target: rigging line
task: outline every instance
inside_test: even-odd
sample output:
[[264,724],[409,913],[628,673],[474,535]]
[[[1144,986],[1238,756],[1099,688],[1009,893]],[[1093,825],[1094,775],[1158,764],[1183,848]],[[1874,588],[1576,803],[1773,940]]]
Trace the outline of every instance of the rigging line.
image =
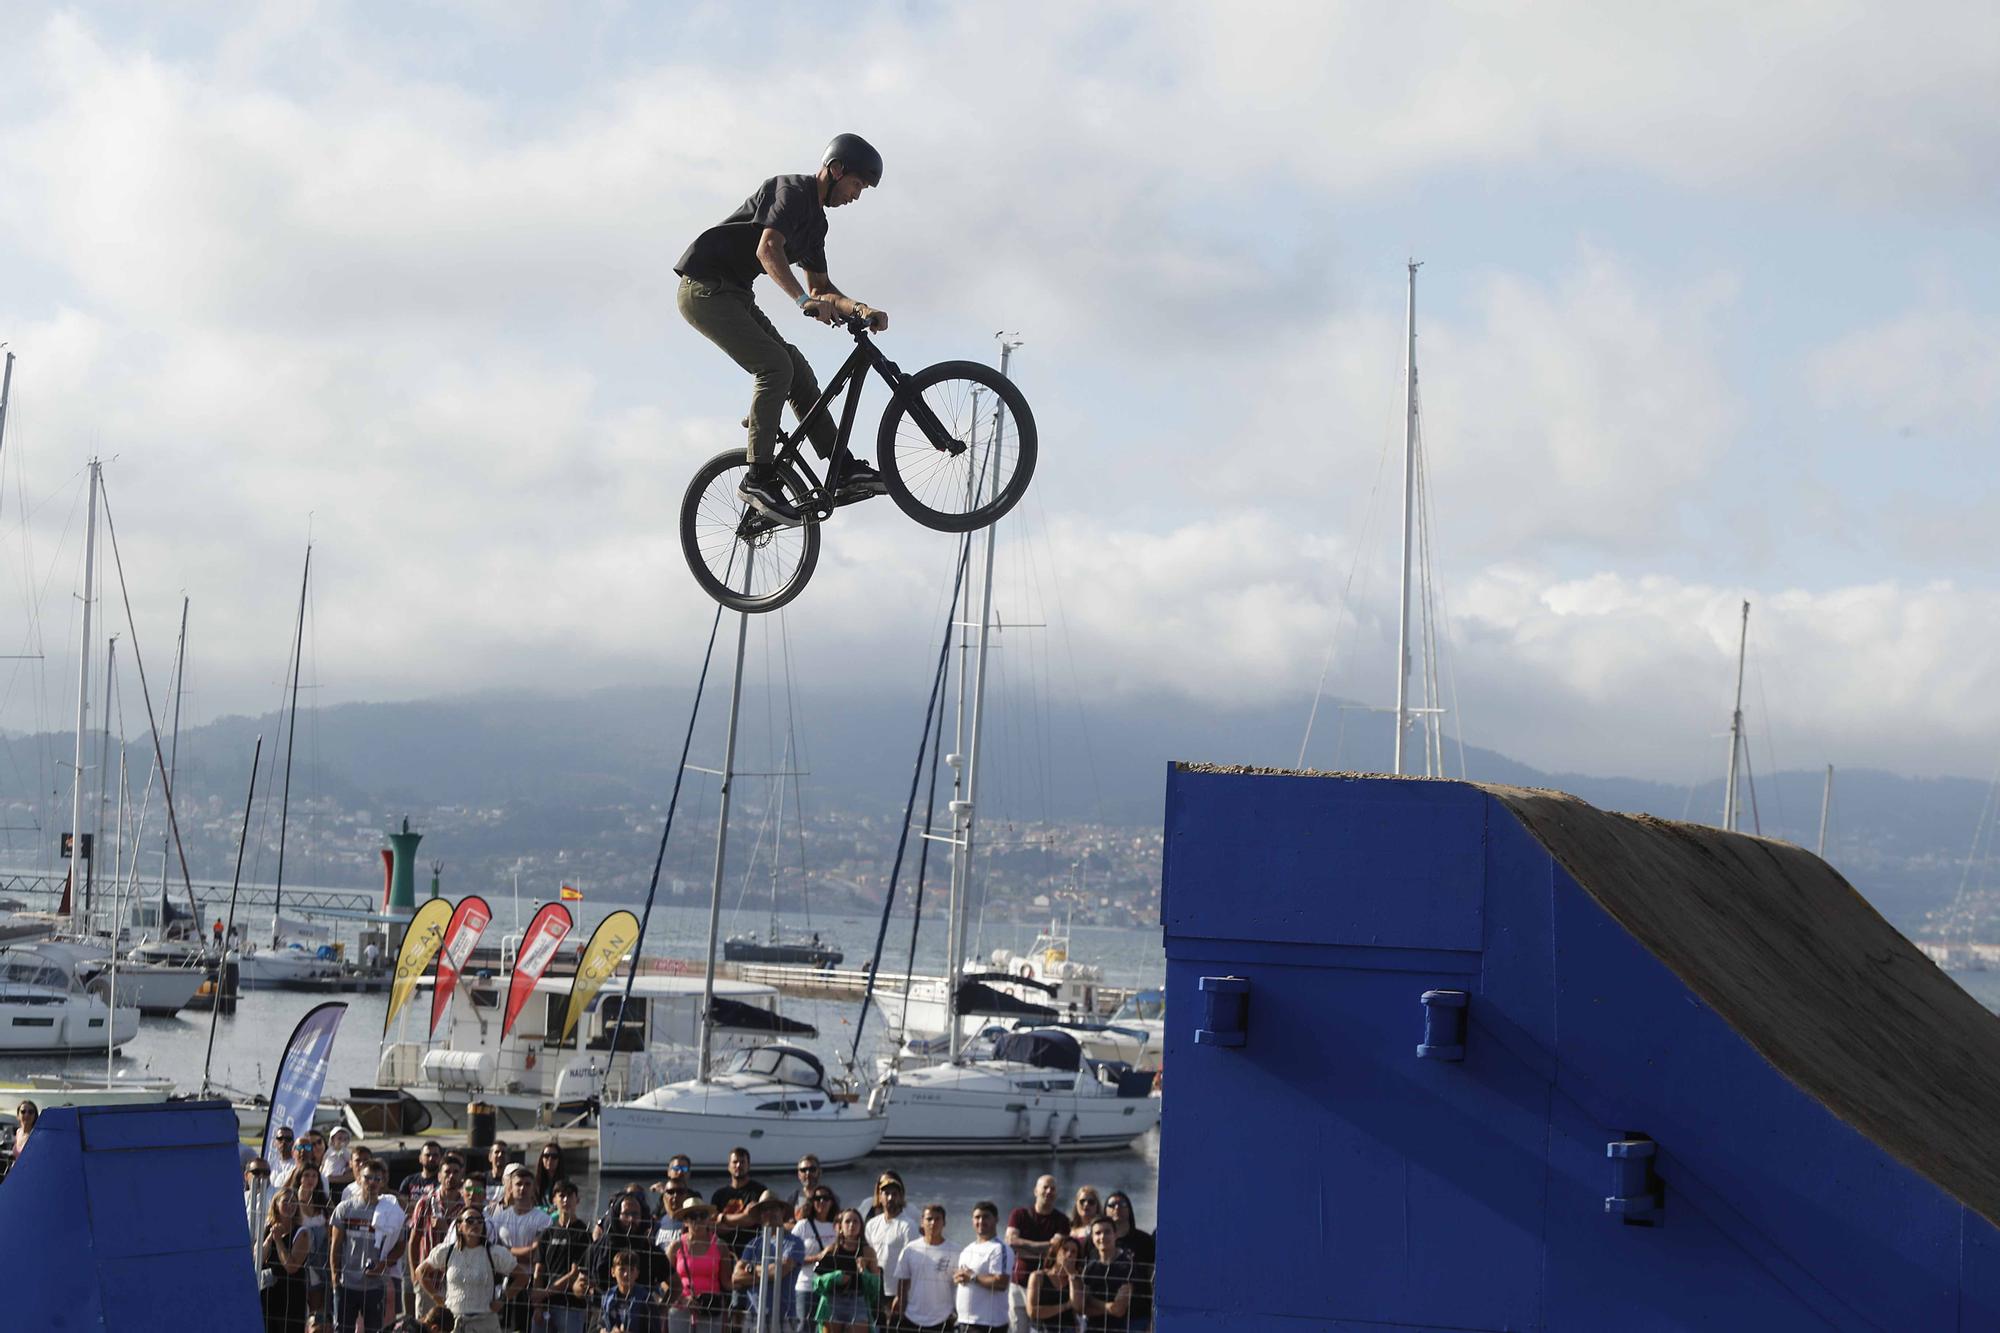
[[1041,506],[1038,494],[1031,491],[1035,513],[1041,517],[1043,540],[1049,547],[1050,582],[1055,596],[1057,617],[1076,708],[1076,717],[1090,779],[1093,801],[1100,823],[1104,822],[1104,806],[1094,752],[1090,737],[1087,712],[1083,706],[1083,691],[1076,666],[1073,642],[1069,633],[1059,565],[1054,557],[1053,544],[1047,534],[1046,515]]
[[[99,490],[128,625],[134,662],[140,681],[155,758],[165,776],[165,762],[132,611],[109,501],[100,476]],[[182,871],[184,883],[191,899],[193,892],[184,844],[179,830],[171,783],[163,780],[162,790],[169,826]]]
[[[1361,534],[1355,545],[1339,603],[1334,610],[1334,623],[1295,766],[1302,769],[1327,678],[1335,657],[1344,612],[1351,612],[1354,580],[1361,566],[1363,552],[1371,548],[1381,486],[1394,440],[1394,428],[1385,424],[1374,478],[1362,510]],[[1405,372],[1399,357],[1395,368],[1397,389],[1401,389]],[[1334,763],[1338,768],[1339,740],[1344,737],[1345,717],[1342,713]],[[1401,419],[1402,407],[1399,402],[1396,406],[1396,418]]]
[[1767,752],[1767,763],[1773,789],[1775,828],[1781,830],[1787,827],[1783,803],[1783,787],[1772,738],[1774,730],[1763,678],[1763,669],[1760,657],[1754,667],[1757,685],[1760,715],[1762,719]]
[[[663,825],[663,829],[640,921],[639,933],[633,947],[632,958],[611,1039],[610,1051],[621,1050],[623,1030],[634,983],[641,959],[677,805],[687,770],[687,763],[724,607],[718,601],[696,686],[681,755]],[[724,577],[725,586],[734,563],[733,549]]]
[[1758,836],[1762,836],[1761,826],[1750,744],[1746,736],[1742,740],[1742,757],[1753,819],[1753,832]]
[[806,853],[806,813],[804,809],[802,775],[809,770],[798,715],[802,710],[798,706],[796,674],[794,670],[788,620],[781,609],[779,615],[780,641],[786,689],[787,732],[791,761],[786,767],[791,771],[795,817],[795,842],[798,855],[800,893],[807,931],[813,931],[809,870]]
[[[227,941],[234,938],[235,918],[244,854],[255,795],[257,773],[261,758],[262,734],[258,733],[253,753],[253,764],[247,791],[231,888],[223,950],[217,960],[215,976],[215,992],[211,1006],[211,1022],[203,1070],[202,1091],[205,1097],[211,1087],[210,1075],[217,1024],[222,1007],[222,994],[227,956]],[[198,930],[201,924],[198,917],[191,925]]]
[[[957,610],[968,564],[971,542],[962,542],[951,602],[951,614],[947,616],[938,659],[929,696],[896,852],[888,882],[861,1005],[854,1024],[855,1035],[848,1058],[849,1067],[855,1066],[869,1009],[872,1004],[890,916],[894,905],[896,889],[907,848],[917,791],[923,772],[925,748],[930,744],[933,716],[942,712],[938,708],[957,617]],[[950,964],[947,956],[946,986],[950,984]],[[947,996],[947,1013],[952,1011]],[[905,1014],[908,1008],[906,991]]]
[[295,740],[299,677],[302,665],[306,600],[310,581],[311,547],[309,543],[306,553],[299,600],[298,621],[293,657],[293,673],[280,814],[271,946],[275,950],[280,942],[283,877],[294,744]]
[[[942,738],[945,710],[938,708],[931,740],[931,759],[925,818],[920,841],[916,885],[913,893],[910,942],[903,987],[904,1002],[895,1046],[899,1048],[907,1037],[914,972],[934,822],[938,777],[942,754]],[[949,985],[949,940],[944,984]],[[963,542],[969,547],[969,535]],[[947,616],[947,627],[953,617]],[[952,1007],[947,1003],[947,1014]]]
[[1958,888],[1947,910],[1947,917],[1955,913],[1966,896],[1974,863],[1977,857],[1982,839],[1986,834],[1995,809],[2000,806],[2000,766],[1996,766],[1994,776],[1990,783],[1976,823],[1971,845],[1968,849]]

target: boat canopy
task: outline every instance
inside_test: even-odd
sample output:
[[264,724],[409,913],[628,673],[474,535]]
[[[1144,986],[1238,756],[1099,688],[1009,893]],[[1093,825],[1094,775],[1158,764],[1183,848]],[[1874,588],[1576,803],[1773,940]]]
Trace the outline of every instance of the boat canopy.
[[1025,1064],[1035,1067],[1071,1072],[1079,1071],[1082,1064],[1081,1048],[1074,1037],[1065,1032],[1047,1028],[1006,1034],[997,1041],[993,1057],[996,1061]]
[[818,1089],[824,1087],[824,1069],[818,1058],[804,1049],[788,1045],[771,1044],[740,1051],[725,1067],[725,1073],[748,1073],[793,1086]]
[[1030,1002],[977,981],[969,980],[960,985],[957,994],[956,1011],[962,1015],[981,1015],[1051,1021],[1061,1017],[1056,1009]]
[[1041,980],[1034,977],[1001,971],[996,972],[964,973],[960,982],[998,982],[1012,985],[1038,989],[1053,997],[1059,993],[1058,983]]
[[712,1016],[717,1027],[738,1031],[816,1037],[819,1031],[811,1024],[786,1017],[771,1009],[717,995],[712,1002]]

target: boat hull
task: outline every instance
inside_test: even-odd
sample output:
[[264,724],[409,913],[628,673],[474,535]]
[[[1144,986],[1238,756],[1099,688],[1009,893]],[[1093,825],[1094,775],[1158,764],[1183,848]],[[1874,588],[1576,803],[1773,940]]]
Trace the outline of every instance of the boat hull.
[[912,1072],[887,1095],[888,1126],[879,1146],[882,1152],[901,1154],[998,1154],[1017,1155],[1112,1152],[1130,1149],[1160,1122],[1160,1098],[1082,1095],[1072,1091],[1039,1093],[954,1086],[944,1078],[920,1078],[930,1070]]
[[871,1115],[859,1105],[844,1106],[839,1114],[736,1114],[703,1112],[694,1108],[670,1110],[628,1104],[603,1108],[599,1118],[600,1170],[609,1171],[656,1170],[676,1152],[688,1155],[697,1171],[725,1169],[731,1149],[746,1146],[755,1161],[788,1160],[814,1153],[826,1168],[843,1166],[864,1158],[881,1143],[886,1126],[885,1116]]

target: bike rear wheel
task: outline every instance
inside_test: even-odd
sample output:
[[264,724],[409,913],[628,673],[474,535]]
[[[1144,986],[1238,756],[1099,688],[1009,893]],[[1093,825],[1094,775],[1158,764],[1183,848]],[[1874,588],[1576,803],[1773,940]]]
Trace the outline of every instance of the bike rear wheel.
[[1012,381],[993,368],[970,360],[936,363],[906,378],[883,416],[878,439],[878,466],[890,495],[905,513],[927,527],[946,532],[964,532],[987,526],[1017,504],[1033,475],[1037,451],[1036,427],[1026,400]]
[[[748,467],[743,451],[735,450],[714,457],[699,469],[690,483],[681,505],[680,534],[683,552],[696,581],[709,596],[730,609],[755,613],[773,611],[797,597],[810,579],[819,555],[820,535],[817,523],[788,527],[777,524],[739,497],[736,491]],[[783,469],[786,487],[794,498],[806,492],[802,479],[790,469]]]

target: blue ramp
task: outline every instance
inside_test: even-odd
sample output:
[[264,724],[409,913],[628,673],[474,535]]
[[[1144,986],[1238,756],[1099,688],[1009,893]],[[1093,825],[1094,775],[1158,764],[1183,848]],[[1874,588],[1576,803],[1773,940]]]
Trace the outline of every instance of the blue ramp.
[[252,1333],[263,1326],[242,1199],[237,1120],[226,1102],[187,1102],[115,1107],[54,1107],[43,1112],[22,1155],[0,1186],[0,1246],[10,1278],[0,1312],[0,1328],[47,1333],[87,1330],[109,1333],[180,1333],[191,1330]]
[[1455,783],[1176,765],[1168,776],[1163,907],[1170,998],[1161,1161],[1159,1327],[1169,1333],[1243,1329],[1610,1330],[1991,1330],[2000,1321],[2000,1025],[1817,858],[1789,844],[1598,810],[1561,794]]

